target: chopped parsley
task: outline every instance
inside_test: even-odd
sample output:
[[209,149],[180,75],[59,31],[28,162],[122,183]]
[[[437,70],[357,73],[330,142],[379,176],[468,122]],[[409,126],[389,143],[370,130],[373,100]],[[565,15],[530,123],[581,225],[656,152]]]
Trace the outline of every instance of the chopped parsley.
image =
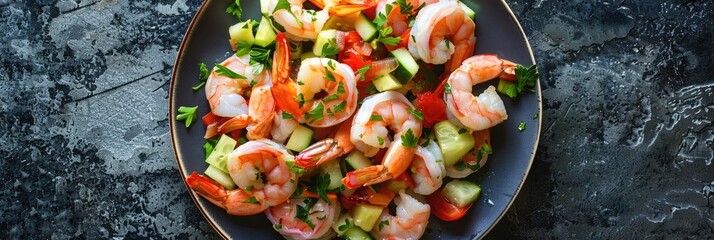
[[243,56],[250,53],[251,51],[252,44],[249,43],[245,41],[239,41],[237,42],[236,43],[236,51],[235,55],[238,56]]
[[380,146],[383,145],[384,145],[384,140],[381,136],[377,136],[377,139]]
[[539,73],[536,65],[533,65],[528,68],[526,68],[520,64],[516,66],[515,72],[516,78],[516,83],[510,85],[505,89],[504,93],[513,99],[517,98],[518,94],[525,92],[534,92],[534,87],[539,76]]
[[458,132],[459,136],[460,135],[467,132],[467,129],[463,128],[460,128]]
[[302,206],[298,204],[295,218],[296,218],[302,221],[308,225],[311,229],[315,229],[315,224],[313,223],[309,217],[310,213],[310,209],[314,206],[317,201],[317,199],[313,198],[307,198],[302,202],[306,205]]
[[382,116],[377,114],[374,114],[370,116],[370,121],[381,121],[383,120]]
[[252,80],[251,81],[249,85],[251,88],[255,86],[257,83],[258,82],[254,79]]
[[245,144],[247,141],[248,140],[244,137],[240,137],[238,140],[239,143],[241,144]]
[[339,82],[338,85],[337,90],[337,94],[342,94],[346,93],[346,91],[344,87],[344,83],[343,82]]
[[370,69],[371,69],[371,65],[365,65],[357,70],[357,74],[361,75],[360,76],[360,80],[358,81],[364,81],[365,79],[366,72]]
[[324,98],[323,99],[324,103],[325,102],[338,99],[339,97],[339,95],[337,94],[332,94],[328,96]]
[[[390,35],[393,31],[391,27],[387,26],[386,28],[384,27],[387,22],[387,17],[383,12],[378,13],[373,22],[379,30],[379,35],[378,33],[377,41],[382,43],[386,45],[395,46],[401,42],[401,37],[391,37]],[[390,3],[385,6],[385,11],[388,15],[390,13],[393,7]]]
[[336,42],[334,39],[330,39],[329,41],[322,46],[322,51],[320,55],[323,59],[324,58],[328,56],[336,55],[339,51],[339,50],[336,46]]
[[311,123],[319,120],[323,118],[324,116],[323,117],[324,106],[322,102],[321,102],[311,110],[307,112],[306,119],[311,119],[310,122]]
[[283,111],[281,115],[282,115],[282,119],[294,119],[294,116],[291,114]]
[[418,119],[422,121],[424,120],[424,117],[422,112],[415,108],[413,109],[408,109],[408,111]]
[[[303,28],[303,24],[301,20],[292,12],[290,3],[286,0],[278,0],[278,2],[275,7],[273,13],[274,13],[280,10],[284,9],[291,15],[301,28]],[[237,1],[239,0],[235,0]]]
[[257,47],[252,47],[249,53],[250,57],[249,63],[253,70],[253,75],[257,75],[261,73],[265,67],[271,68],[271,61],[270,56],[271,50]]
[[446,82],[444,91],[446,94],[450,94],[452,93],[451,88],[451,86],[447,83]]
[[245,187],[245,191],[252,191],[254,187],[252,186],[247,186],[249,187]]
[[308,185],[308,190],[317,194],[321,199],[329,204],[332,204],[330,200],[327,195],[328,189],[328,187],[330,183],[330,175],[329,173],[321,176],[318,175],[313,181],[315,181],[309,187]]
[[346,100],[343,100],[341,103],[334,107],[334,112],[336,113],[344,111],[344,110],[346,106],[346,102],[347,104]]
[[240,0],[235,0],[227,7],[226,12],[227,13],[233,15],[234,15],[239,19],[243,18],[242,17],[242,9],[240,4]]
[[205,158],[206,158],[211,154],[214,149],[216,144],[217,144],[217,140],[215,139],[207,139],[205,145],[204,143],[203,148],[205,152]]
[[538,112],[537,114],[536,112],[533,116],[533,119],[537,119],[539,116]]
[[294,162],[286,162],[287,166],[288,165],[290,172],[300,175],[300,174],[304,173],[305,169],[298,165],[294,164]]
[[259,204],[260,206],[260,202],[257,200],[255,196],[253,196],[248,199],[242,202],[244,203]]
[[415,136],[411,128],[407,130],[407,132],[403,135],[401,136],[402,144],[403,146],[408,147],[416,147],[417,145],[418,138]]
[[196,114],[198,106],[190,107],[181,106],[178,110],[179,113],[176,118],[177,121],[184,121],[185,123],[185,127],[187,128],[196,120],[197,116]]
[[215,72],[219,75],[222,76],[224,76],[235,79],[246,79],[246,77],[240,74],[234,72],[228,68],[222,65],[219,64],[215,66],[216,68]]
[[199,79],[201,83],[198,83],[200,84],[191,88],[195,91],[196,91],[206,84],[206,80],[207,80],[209,76],[209,72],[207,68],[205,63],[199,63]]
[[305,103],[304,96],[301,92],[300,94],[298,94],[295,98],[295,100],[299,103],[299,107],[302,108],[303,104]]
[[345,224],[341,225],[338,227],[338,231],[346,231],[353,226],[351,222],[346,217],[345,222]]
[[520,122],[518,126],[518,130],[521,132],[523,132],[526,128],[526,123],[524,122]]
[[276,231],[278,231],[282,229],[282,225],[280,224],[274,224],[273,226]]
[[336,81],[335,77],[331,71],[330,72],[326,66],[325,69],[325,79],[332,82],[336,82]]
[[379,231],[383,231],[382,230],[385,225],[390,225],[388,221],[387,220],[383,220],[382,222],[381,220],[378,226]]

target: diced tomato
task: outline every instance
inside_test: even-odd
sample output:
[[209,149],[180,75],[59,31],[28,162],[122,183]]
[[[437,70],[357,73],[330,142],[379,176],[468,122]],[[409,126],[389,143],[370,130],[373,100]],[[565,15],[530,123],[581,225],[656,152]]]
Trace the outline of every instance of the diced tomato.
[[370,8],[366,9],[363,11],[362,12],[366,17],[372,21],[376,16],[376,10],[377,4],[372,4],[372,6]]
[[205,126],[207,126],[220,120],[223,117],[220,117],[216,115],[211,112],[209,112],[201,118]]
[[441,94],[438,94],[439,90],[435,92],[424,92],[417,95],[417,108],[423,113],[424,117],[423,125],[427,128],[431,128],[436,123],[447,119],[446,110],[446,105],[441,97]]
[[[356,203],[357,205],[357,202],[353,199],[348,196],[341,196],[339,199],[342,207],[348,210],[351,210]],[[352,196],[351,194],[350,196]]]
[[473,204],[469,204],[468,206],[461,208],[458,207],[449,202],[441,193],[441,188],[438,191],[432,194],[425,197],[426,202],[430,205],[432,213],[437,217],[445,221],[453,221],[459,219],[465,215],[472,205]]
[[[231,132],[230,131],[230,136],[235,140],[237,141],[242,135],[243,129],[237,129],[239,130],[235,130]],[[238,142],[238,145],[240,145],[240,142]]]
[[[338,57],[338,61],[348,65],[355,72],[364,66],[371,65],[373,60],[369,53],[365,51],[366,43],[362,39],[360,35],[356,31],[352,31],[345,34],[344,39],[344,46],[343,50],[339,52]],[[359,81],[357,85],[361,85],[365,86],[369,84],[369,82],[363,81]]]

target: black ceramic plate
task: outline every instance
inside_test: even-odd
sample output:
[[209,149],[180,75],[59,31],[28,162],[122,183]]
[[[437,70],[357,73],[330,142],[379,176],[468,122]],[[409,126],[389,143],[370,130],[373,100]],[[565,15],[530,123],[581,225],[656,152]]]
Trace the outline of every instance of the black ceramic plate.
[[[447,239],[470,239],[483,237],[504,214],[518,193],[526,177],[535,153],[540,131],[540,118],[534,119],[535,114],[541,115],[540,90],[539,83],[535,93],[525,95],[514,101],[502,96],[509,115],[508,120],[492,129],[492,146],[494,151],[486,167],[469,177],[483,187],[482,195],[464,218],[454,222],[445,222],[431,216],[429,228],[423,238],[430,239],[440,238]],[[198,63],[204,62],[208,64],[218,63],[232,54],[228,41],[227,28],[238,21],[224,12],[231,1],[225,0],[206,0],[195,15],[180,46],[176,62],[173,70],[169,100],[169,116],[176,116],[178,106],[199,106],[199,117],[210,111],[203,90],[193,92],[191,87],[198,83]],[[535,63],[529,44],[515,17],[505,2],[501,0],[473,0],[466,3],[472,6],[477,4],[481,7],[477,19],[477,53],[494,53],[506,59],[528,66]],[[263,214],[252,216],[232,216],[189,190],[192,198],[205,218],[222,237],[230,238],[276,239],[280,237]],[[182,180],[194,171],[201,173],[208,167],[204,160],[203,149],[205,127],[200,120],[188,129],[180,122],[171,121],[170,125],[173,144]],[[243,1],[244,19],[259,19],[259,1]],[[526,122],[526,130],[520,133],[517,128],[520,122]],[[477,87],[478,91],[488,85],[496,85],[495,80]]]

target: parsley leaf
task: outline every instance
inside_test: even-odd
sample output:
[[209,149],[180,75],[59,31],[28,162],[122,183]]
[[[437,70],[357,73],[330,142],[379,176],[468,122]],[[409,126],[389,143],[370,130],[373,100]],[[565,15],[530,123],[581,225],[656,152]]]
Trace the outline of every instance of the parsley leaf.
[[451,92],[452,94],[451,87],[447,82],[445,85],[444,92],[447,94],[451,94]]
[[523,132],[526,128],[526,123],[524,122],[520,122],[518,126],[518,130],[521,132]]
[[344,99],[341,103],[334,107],[334,112],[336,113],[344,111],[344,110],[346,106],[346,102]]
[[384,145],[384,140],[381,136],[377,136],[377,139],[380,146],[383,145]]
[[240,4],[240,0],[236,0],[228,6],[226,10],[226,13],[233,15],[234,15],[239,19],[243,18],[242,17],[242,9]]
[[401,136],[402,144],[403,146],[408,147],[416,147],[418,139],[414,134],[411,128],[405,133],[405,134]]
[[343,82],[339,82],[338,85],[337,90],[337,94],[345,94],[346,92],[345,87],[344,89],[344,84]]
[[287,166],[288,165],[290,172],[300,175],[300,174],[304,173],[305,169],[298,165],[294,164],[294,162],[286,162]]
[[259,201],[257,200],[255,196],[253,196],[248,199],[244,201],[243,202],[243,203],[247,203],[258,204],[260,205]]
[[282,112],[282,119],[294,119],[294,116],[291,114],[286,112]]
[[189,107],[181,106],[178,110],[179,114],[177,115],[176,120],[181,121],[185,121],[185,127],[187,128],[195,121],[197,117],[196,114],[198,106],[193,107]]
[[330,39],[327,43],[323,44],[321,51],[322,49],[322,51],[320,55],[323,59],[324,58],[328,56],[337,55],[335,54],[339,53],[339,49],[336,46],[336,42],[334,39]]
[[316,176],[314,180],[313,178],[313,182],[314,183],[309,186],[308,185],[308,190],[312,192],[317,194],[321,199],[329,204],[331,204],[331,202],[327,195],[328,191],[328,187],[330,183],[330,174],[328,173],[321,176]]
[[301,28],[303,28],[303,24],[301,20],[292,12],[290,3],[286,0],[278,0],[278,2],[275,7],[273,13],[274,13],[282,9],[285,9],[289,14],[293,16],[293,17],[300,27]]
[[401,37],[391,37],[390,35],[393,31],[391,27],[385,27],[387,28],[380,29],[379,32],[379,37],[377,41],[385,44],[386,45],[394,46],[398,45],[401,41]]
[[365,79],[366,72],[370,69],[371,69],[371,65],[365,65],[357,70],[357,74],[361,75],[360,76],[360,80],[358,81],[364,81]]
[[271,60],[270,56],[271,50],[257,47],[252,47],[249,53],[250,57],[249,61],[250,65],[253,69],[253,75],[258,75],[262,72],[265,67],[271,68]]
[[323,118],[324,116],[323,117],[324,106],[322,102],[321,101],[318,105],[311,110],[307,112],[307,116],[306,119],[310,119],[311,117],[310,123],[317,121]]
[[202,82],[198,85],[191,88],[195,91],[196,91],[205,85],[206,81],[209,76],[209,72],[207,68],[205,63],[199,63],[199,80]]
[[282,229],[282,225],[280,224],[274,224],[273,226],[276,231],[280,231],[278,230]]
[[508,85],[505,90],[504,94],[508,95],[511,99],[516,99],[519,94],[525,92],[534,92],[534,87],[539,76],[539,73],[536,65],[532,65],[530,68],[526,68],[520,64],[516,66],[515,72],[516,78],[516,83]]
[[424,120],[424,117],[422,112],[415,108],[413,109],[408,109],[408,111],[418,119],[422,121]]
[[301,92],[300,94],[298,94],[295,98],[295,99],[299,104],[299,106],[301,109],[305,102],[304,97],[304,96]]
[[226,67],[222,65],[219,64],[215,66],[216,68],[215,72],[219,75],[222,76],[224,76],[235,79],[246,79],[246,77],[233,71]]
[[235,54],[237,55],[235,56],[243,56],[250,53],[251,51],[252,44],[249,43],[245,41],[239,41],[237,42],[236,43],[236,48],[237,50]]
[[380,115],[374,114],[370,116],[370,121],[379,121],[383,120],[382,116]]
[[206,158],[211,154],[214,149],[216,144],[217,144],[217,140],[215,139],[207,139],[205,144],[204,144],[203,148],[205,152],[205,158]]
[[325,102],[338,99],[339,97],[339,95],[337,94],[333,94],[328,96],[324,98],[323,97],[323,102]]
[[309,217],[310,212],[309,210],[314,206],[317,201],[317,199],[313,198],[307,198],[302,202],[306,205],[302,206],[298,204],[295,218],[296,218],[302,221],[308,225],[311,229],[315,229],[315,224],[313,223]]
[[345,222],[345,224],[339,226],[338,229],[340,231],[346,231],[353,226],[351,222],[346,217]]
[[384,220],[380,222],[378,226],[379,231],[381,231],[385,225],[390,225],[388,221],[386,220]]
[[336,82],[336,81],[335,77],[331,71],[329,71],[327,67],[323,67],[325,68],[325,79],[327,79],[327,80],[332,82]]
[[467,132],[467,129],[465,128],[461,128],[458,130],[458,134],[460,135],[463,134]]

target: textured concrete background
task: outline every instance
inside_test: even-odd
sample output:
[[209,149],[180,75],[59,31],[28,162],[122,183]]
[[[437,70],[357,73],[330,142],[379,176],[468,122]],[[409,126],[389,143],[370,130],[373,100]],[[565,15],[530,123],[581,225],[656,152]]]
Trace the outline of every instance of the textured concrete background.
[[[660,0],[612,1],[546,0],[510,2],[527,33],[540,67],[544,101],[543,130],[537,156],[522,193],[489,238],[605,238],[663,236],[710,238],[714,235],[714,83],[711,76],[714,69],[714,7],[711,1]],[[96,238],[119,237],[213,238],[217,237],[199,214],[178,177],[168,131],[167,106],[168,86],[172,65],[184,31],[200,3],[196,0],[34,0],[0,0],[0,114],[0,180],[6,184],[0,193],[0,238],[35,236],[41,238]]]

